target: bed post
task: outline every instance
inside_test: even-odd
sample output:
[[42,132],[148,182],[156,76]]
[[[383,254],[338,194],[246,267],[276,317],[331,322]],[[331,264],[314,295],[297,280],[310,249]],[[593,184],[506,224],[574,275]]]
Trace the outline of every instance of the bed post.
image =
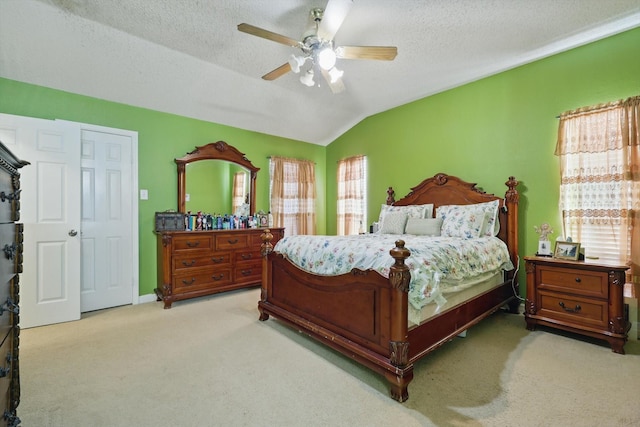
[[[267,300],[268,284],[269,277],[271,273],[271,265],[268,259],[268,255],[273,252],[273,244],[271,243],[273,236],[269,229],[265,229],[261,236],[262,243],[261,245],[262,267],[261,294],[261,301],[264,302]],[[259,311],[260,313],[259,320],[264,321],[269,320],[269,314],[265,313],[264,312],[260,304],[259,305]]]
[[391,249],[390,254],[395,260],[394,264],[390,267],[389,280],[392,287],[391,294],[391,326],[389,348],[389,356],[390,362],[396,369],[385,374],[386,379],[390,384],[390,393],[392,398],[400,402],[405,402],[408,398],[407,386],[413,377],[413,365],[408,365],[409,344],[408,337],[408,296],[409,284],[411,276],[409,267],[405,264],[405,260],[410,256],[410,251],[404,247],[405,243],[403,240],[397,240],[395,248]]
[[[514,276],[518,270],[519,259],[518,236],[518,214],[519,194],[515,187],[520,183],[511,175],[505,185],[509,188],[505,194],[505,208],[507,212],[507,244],[511,261],[517,270],[508,273],[508,278],[518,283],[518,278]],[[520,299],[513,299],[509,305],[510,311],[517,314],[519,311]],[[519,286],[516,288],[519,293]]]

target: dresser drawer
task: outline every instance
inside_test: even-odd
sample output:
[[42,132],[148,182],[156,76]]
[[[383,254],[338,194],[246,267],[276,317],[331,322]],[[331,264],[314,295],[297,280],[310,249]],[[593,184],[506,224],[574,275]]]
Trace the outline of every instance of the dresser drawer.
[[178,272],[182,270],[190,268],[205,267],[229,265],[231,262],[231,254],[227,252],[228,253],[214,253],[203,256],[197,254],[184,256],[185,255],[173,257],[174,271]]
[[244,233],[222,233],[217,235],[216,236],[216,250],[225,250],[244,249],[249,247],[249,238],[248,234]]
[[256,251],[248,249],[243,251],[237,251],[235,254],[235,263],[252,262],[261,261],[261,255],[259,251]]
[[214,237],[210,234],[202,234],[195,233],[187,235],[179,235],[173,237],[173,249],[175,253],[190,251],[196,252],[213,250],[214,244]]
[[[3,192],[5,200],[3,201],[0,200],[0,222],[11,222],[18,219],[14,216],[15,204],[13,198],[14,193],[11,175],[2,172],[0,175],[0,196]],[[7,196],[12,197],[7,199]]]
[[239,283],[260,281],[262,277],[262,261],[252,262],[239,263],[235,269],[235,282]]
[[174,278],[174,293],[185,292],[215,288],[217,286],[223,286],[232,283],[232,268],[222,268],[218,269],[197,270],[189,273],[176,275]]
[[608,305],[607,301],[590,299],[572,295],[550,292],[540,291],[539,294],[540,301],[538,315],[601,329],[606,329],[608,322]]
[[10,310],[8,310],[7,301],[11,296],[11,281],[0,284],[0,307],[2,307],[2,314],[0,314],[0,341],[6,337],[8,331],[11,327],[13,323],[12,320],[12,315]]
[[0,283],[4,283],[10,280],[16,272],[17,259],[20,251],[16,239],[16,225],[13,223],[6,223],[4,224],[0,224]]
[[567,292],[574,292],[579,295],[608,299],[608,277],[607,273],[575,269],[547,267],[538,268],[539,278],[538,288],[543,289]]

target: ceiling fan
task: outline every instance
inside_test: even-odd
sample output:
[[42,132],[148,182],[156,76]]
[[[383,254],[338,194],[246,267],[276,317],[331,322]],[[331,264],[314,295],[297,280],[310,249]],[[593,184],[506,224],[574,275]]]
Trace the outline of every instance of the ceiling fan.
[[298,48],[302,51],[301,55],[292,54],[287,62],[261,77],[266,80],[274,80],[291,71],[298,74],[308,61],[310,65],[300,78],[301,83],[311,87],[315,85],[314,75],[319,72],[326,81],[333,93],[342,92],[345,88],[341,78],[344,72],[335,67],[337,58],[344,59],[393,60],[397,54],[397,48],[390,46],[335,46],[333,38],[353,5],[353,0],[329,0],[325,9],[315,8],[310,11],[308,26],[300,41],[248,24],[242,23],[237,26],[239,31],[289,46]]

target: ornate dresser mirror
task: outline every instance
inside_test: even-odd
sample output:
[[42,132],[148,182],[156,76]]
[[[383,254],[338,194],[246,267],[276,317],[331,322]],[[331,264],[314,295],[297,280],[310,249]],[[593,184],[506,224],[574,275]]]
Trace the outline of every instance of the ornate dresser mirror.
[[[255,167],[245,155],[232,146],[223,141],[217,142],[198,147],[193,151],[188,153],[183,157],[175,159],[178,175],[178,211],[184,213],[190,210],[207,210],[207,206],[197,204],[212,201],[220,202],[215,208],[217,212],[232,213],[233,202],[234,176],[239,175],[244,184],[243,201],[249,204],[249,214],[255,214],[255,201],[256,179],[259,168]],[[194,209],[189,209],[189,200],[193,203]],[[243,172],[247,179],[242,178]]]

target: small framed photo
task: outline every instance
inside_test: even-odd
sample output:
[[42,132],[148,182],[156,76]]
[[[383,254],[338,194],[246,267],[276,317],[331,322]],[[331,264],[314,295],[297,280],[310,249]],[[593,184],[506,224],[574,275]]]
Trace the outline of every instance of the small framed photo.
[[554,253],[554,258],[574,260],[578,260],[580,253],[580,243],[578,242],[556,241]]

